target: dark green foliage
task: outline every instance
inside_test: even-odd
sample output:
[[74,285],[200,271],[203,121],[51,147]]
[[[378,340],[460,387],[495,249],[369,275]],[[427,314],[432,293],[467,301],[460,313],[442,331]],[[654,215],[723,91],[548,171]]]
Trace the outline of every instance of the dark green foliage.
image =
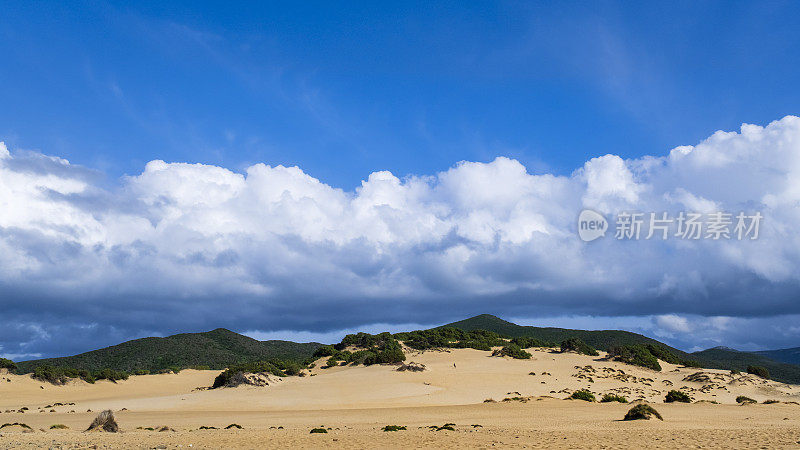
[[[322,350],[322,353],[331,353],[327,365],[332,366],[338,361],[343,361],[348,364],[356,365],[389,364],[394,364],[402,362],[406,359],[405,355],[399,342],[388,332],[384,332],[377,335],[371,335],[367,333],[361,333],[348,335],[343,339],[341,343],[334,345],[332,351],[328,349]],[[348,347],[356,347],[360,349],[352,353],[344,349]]]
[[584,389],[585,390],[579,390],[574,392],[570,395],[569,399],[573,399],[582,400],[595,403],[596,399],[593,393],[589,391]]
[[781,402],[778,400],[770,399],[763,401],[763,404],[776,404]]
[[800,347],[784,349],[753,352],[775,361],[800,366]]
[[105,379],[114,382],[118,380],[128,380],[129,374],[125,372],[110,369],[106,368],[96,372],[92,374],[95,380],[100,380]]
[[17,366],[12,360],[4,358],[0,358],[0,369],[7,369],[8,371],[13,373],[17,370]]
[[243,374],[249,374],[264,373],[282,377],[298,375],[304,366],[292,361],[270,360],[272,361],[261,361],[235,365],[230,367],[218,375],[215,379],[212,388],[227,387],[231,387],[237,385],[237,379]]
[[638,404],[629,410],[625,415],[623,420],[649,420],[653,415],[660,420],[663,420],[662,416],[652,407],[646,404]]
[[622,396],[615,394],[607,393],[602,397],[601,402],[611,402],[628,403],[628,400],[623,396]]
[[318,358],[323,357],[330,356],[334,355],[337,350],[331,345],[324,345],[320,347],[314,352],[313,357]]
[[529,348],[549,348],[558,347],[558,344],[551,342],[543,341],[535,338],[527,337],[516,337],[511,340],[512,344],[513,343],[524,349]]
[[310,430],[310,434],[321,433],[327,433],[328,431],[324,428],[314,428]]
[[598,352],[583,341],[579,338],[574,337],[562,341],[560,347],[562,352],[571,351],[591,356],[597,356]]
[[25,429],[31,430],[32,428],[28,425],[27,424],[18,422],[13,422],[15,423],[5,423],[2,425],[0,425],[0,429],[13,426],[19,426]]
[[447,423],[441,426],[438,426],[434,425],[427,427],[434,431],[440,431],[444,430],[451,431],[455,431],[455,424],[453,423]]
[[211,426],[200,426],[199,429],[201,430],[205,430],[218,429],[217,427]]
[[521,349],[517,344],[510,343],[494,353],[495,355],[504,356],[508,356],[517,359],[530,359],[532,355],[526,351]]
[[406,426],[391,425],[387,425],[381,429],[385,432],[391,432],[395,431],[406,430]]
[[741,404],[748,403],[757,403],[756,400],[753,399],[745,396],[738,396],[737,395],[736,402]]
[[240,425],[235,423],[232,423],[225,427],[224,429],[240,429],[244,428]]
[[621,346],[615,347],[609,350],[608,355],[615,360],[630,364],[636,365],[649,368],[653,370],[660,371],[661,367],[656,357],[650,352],[646,346],[642,345],[632,345],[628,346]]
[[139,369],[141,370],[135,370],[137,371],[133,372],[133,375],[140,375],[138,376],[145,375],[149,375],[151,371],[147,370]]
[[419,350],[424,350],[440,348],[471,348],[479,350],[488,351],[493,347],[505,345],[507,343],[499,334],[483,330],[476,330],[466,331],[455,328],[436,328],[428,330],[420,330],[395,334],[394,338],[405,343],[408,347]]
[[220,370],[233,365],[251,361],[266,361],[274,359],[306,362],[322,344],[314,343],[302,344],[284,341],[259,341],[222,328],[202,333],[185,333],[163,338],[146,338],[129,341],[121,344],[69,357],[17,362],[18,373],[31,373],[38,366],[66,367],[93,372],[106,368],[131,373],[138,370],[147,370],[151,373],[158,373],[163,371],[202,366]]
[[666,403],[678,402],[687,403],[691,403],[692,401],[691,397],[687,394],[681,391],[676,390],[672,390],[668,392],[665,398]]
[[762,378],[766,379],[770,379],[770,375],[768,369],[762,366],[754,366],[752,365],[747,367],[747,373],[756,375]]
[[108,380],[114,382],[128,379],[129,374],[125,372],[109,369],[104,369],[93,372],[66,367],[55,367],[48,365],[34,367],[32,377],[35,379],[57,385],[62,385],[66,383],[71,379],[75,379],[79,378],[89,383],[94,383],[98,380]]

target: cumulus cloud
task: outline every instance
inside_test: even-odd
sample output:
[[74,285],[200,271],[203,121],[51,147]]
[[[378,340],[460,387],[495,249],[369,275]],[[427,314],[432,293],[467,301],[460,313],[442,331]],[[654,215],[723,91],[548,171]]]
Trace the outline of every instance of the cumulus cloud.
[[[54,326],[106,327],[120,337],[223,326],[241,330],[291,330],[324,333],[371,323],[433,323],[473,313],[490,312],[524,317],[567,314],[654,317],[660,327],[673,335],[694,330],[682,316],[749,317],[800,314],[800,232],[800,117],[789,116],[765,127],[744,124],[739,132],[717,132],[697,145],[679,147],[663,155],[626,160],[614,155],[596,156],[570,175],[532,174],[517,160],[501,157],[487,163],[462,162],[439,174],[399,177],[387,171],[371,173],[354,192],[331,187],[298,168],[256,164],[239,173],[217,166],[150,161],[141,173],[109,184],[101,174],[49,155],[0,150],[0,304],[7,319],[40,326],[45,334]],[[587,244],[576,238],[576,218],[583,207],[600,211],[610,218],[622,211],[760,211],[764,217],[758,241],[668,240],[616,241],[612,236]],[[21,353],[27,341],[3,338],[5,353]],[[28,353],[52,351],[43,343]]]

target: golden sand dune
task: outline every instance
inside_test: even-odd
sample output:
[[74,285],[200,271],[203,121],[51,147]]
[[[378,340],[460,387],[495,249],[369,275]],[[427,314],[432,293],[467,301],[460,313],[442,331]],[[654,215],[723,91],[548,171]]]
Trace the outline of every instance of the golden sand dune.
[[[456,447],[524,446],[541,447],[655,446],[680,448],[699,445],[731,447],[800,447],[800,386],[787,385],[745,374],[731,375],[728,371],[684,368],[663,363],[661,372],[587,356],[534,350],[532,360],[491,357],[489,352],[466,349],[408,353],[408,360],[426,365],[425,372],[398,372],[395,366],[345,367],[322,369],[324,358],[308,376],[268,380],[269,385],[204,390],[219,372],[186,370],[178,374],[136,376],[116,383],[101,381],[91,385],[77,380],[63,387],[42,383],[25,376],[0,374],[0,423],[26,423],[34,432],[18,426],[0,429],[0,447],[107,444],[117,447],[233,447],[392,447],[421,446]],[[621,422],[630,405],[562,400],[577,389],[590,389],[599,399],[603,394],[614,393],[649,402],[661,413],[665,420]],[[123,433],[82,433],[100,410],[113,409]],[[702,403],[664,404],[664,396],[670,389],[680,389]],[[759,401],[776,400],[780,403],[739,405],[734,401],[740,394]],[[383,432],[381,427],[392,424],[406,426],[405,431]],[[455,423],[454,430],[433,431],[429,426]],[[310,434],[311,428],[323,426],[328,433]],[[68,429],[49,429],[53,424],[64,424]],[[244,428],[221,429],[234,422]],[[218,428],[198,431],[201,426]]]

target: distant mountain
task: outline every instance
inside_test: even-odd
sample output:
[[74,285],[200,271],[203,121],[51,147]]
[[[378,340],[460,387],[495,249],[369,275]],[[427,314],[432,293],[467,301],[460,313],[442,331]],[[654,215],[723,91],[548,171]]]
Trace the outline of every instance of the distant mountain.
[[800,347],[796,347],[794,348],[783,349],[777,350],[761,351],[753,352],[781,362],[791,364],[800,365]]
[[[779,361],[761,353],[769,353],[774,351],[766,352],[746,352],[734,350],[726,347],[717,347],[690,354],[693,358],[703,363],[704,366],[709,368],[730,369],[735,369],[741,371],[745,371],[749,365],[760,366],[767,368],[772,379],[784,382],[796,384],[800,384],[800,366]],[[781,352],[784,350],[777,350],[776,352]]]
[[442,326],[458,328],[467,331],[481,329],[512,337],[530,337],[545,341],[559,343],[569,338],[577,337],[596,349],[607,351],[611,348],[616,346],[642,344],[655,344],[663,347],[684,358],[692,359],[690,355],[656,340],[633,332],[614,330],[606,330],[592,331],[547,327],[521,326],[489,314],[483,314],[474,317]]
[[61,367],[69,367],[92,371],[107,368],[126,371],[147,370],[154,372],[172,367],[207,366],[214,369],[223,369],[230,365],[239,363],[273,359],[292,360],[300,361],[311,357],[316,349],[323,345],[318,343],[297,343],[279,340],[261,341],[221,328],[208,332],[179,334],[167,337],[151,337],[133,340],[109,347],[72,356],[25,361],[17,363],[19,373],[31,372],[35,367],[46,364]]

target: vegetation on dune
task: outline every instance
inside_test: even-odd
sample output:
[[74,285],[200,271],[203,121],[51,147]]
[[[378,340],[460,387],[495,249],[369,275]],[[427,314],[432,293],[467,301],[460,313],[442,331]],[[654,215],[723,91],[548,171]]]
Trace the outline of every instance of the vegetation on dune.
[[607,393],[602,397],[601,402],[611,402],[628,403],[628,401],[626,397],[615,394]]
[[0,369],[5,369],[12,373],[16,371],[17,370],[17,366],[12,360],[4,358],[0,358]]
[[513,343],[509,343],[509,344],[493,352],[493,356],[508,356],[515,359],[530,359],[532,355],[526,351],[522,349],[519,345]]
[[32,428],[28,425],[24,423],[16,422],[12,423],[5,423],[2,425],[0,425],[0,429],[2,429],[8,427],[17,426],[21,427],[25,429],[31,430]]
[[665,397],[665,403],[679,402],[686,403],[691,403],[692,401],[691,397],[687,394],[681,391],[677,390],[671,390]]
[[245,374],[268,374],[280,377],[294,376],[300,374],[305,367],[304,365],[291,361],[272,360],[270,361],[263,361],[234,365],[226,369],[215,378],[212,388],[229,387],[233,387],[242,384],[246,384],[247,380],[242,376]]
[[392,425],[387,425],[381,429],[385,432],[392,432],[396,431],[405,430],[407,429],[406,426]]
[[326,433],[328,432],[327,429],[323,428],[314,428],[310,430],[310,434],[322,433]]
[[63,424],[55,424],[50,426],[50,429],[68,429],[69,427]]
[[503,336],[493,332],[484,330],[476,330],[466,331],[455,328],[435,328],[428,330],[420,330],[395,334],[394,338],[402,342],[409,347],[418,350],[424,350],[440,348],[470,348],[479,350],[488,351],[493,347],[502,346],[507,343]]
[[66,367],[54,367],[47,364],[42,366],[38,366],[33,370],[32,377],[35,379],[57,385],[61,385],[65,384],[71,379],[81,379],[89,383],[93,383],[99,380],[108,380],[114,382],[128,379],[129,375],[125,372],[109,369],[104,369],[93,372]]
[[700,365],[697,361],[679,356],[662,346],[651,344],[636,344],[638,345],[619,346],[609,349],[608,355],[615,360],[626,363],[652,369],[658,371],[662,370],[659,360],[673,364],[678,364],[690,367],[699,367]]
[[736,398],[736,402],[741,404],[752,403],[757,403],[756,400],[753,399],[745,396],[737,396]]
[[96,417],[87,429],[86,431],[93,431],[93,430],[109,432],[119,432],[119,427],[117,423],[111,410],[105,410],[100,413]]
[[[322,346],[315,352],[314,357],[323,357],[328,356],[327,367],[335,366],[341,362],[352,365],[395,364],[405,361],[406,357],[399,342],[388,331],[375,335],[360,333],[347,335],[340,343],[333,346]],[[355,347],[359,350],[352,351],[345,350],[349,347]]]
[[646,404],[637,404],[628,411],[622,420],[649,420],[653,415],[660,420],[663,420],[662,416],[651,406]]
[[527,337],[516,337],[511,339],[511,343],[515,344],[524,349],[529,348],[552,348],[559,347],[559,344],[552,342],[540,340],[535,338]]
[[754,366],[752,365],[747,367],[747,373],[756,375],[764,379],[770,379],[770,375],[769,370],[762,366]]
[[596,400],[594,394],[590,391],[583,389],[573,392],[569,397],[569,399],[584,400],[582,401],[595,402]]
[[703,367],[709,368],[731,370],[736,370],[740,372],[747,372],[748,366],[761,367],[767,370],[770,378],[777,381],[794,384],[800,384],[800,366],[792,364],[788,364],[773,360],[762,354],[739,351],[722,347],[718,347],[694,353],[691,355],[703,363]]
[[560,347],[562,352],[573,351],[578,353],[587,355],[592,356],[598,356],[598,352],[593,348],[586,344],[584,341],[577,337],[573,337],[562,341]]

